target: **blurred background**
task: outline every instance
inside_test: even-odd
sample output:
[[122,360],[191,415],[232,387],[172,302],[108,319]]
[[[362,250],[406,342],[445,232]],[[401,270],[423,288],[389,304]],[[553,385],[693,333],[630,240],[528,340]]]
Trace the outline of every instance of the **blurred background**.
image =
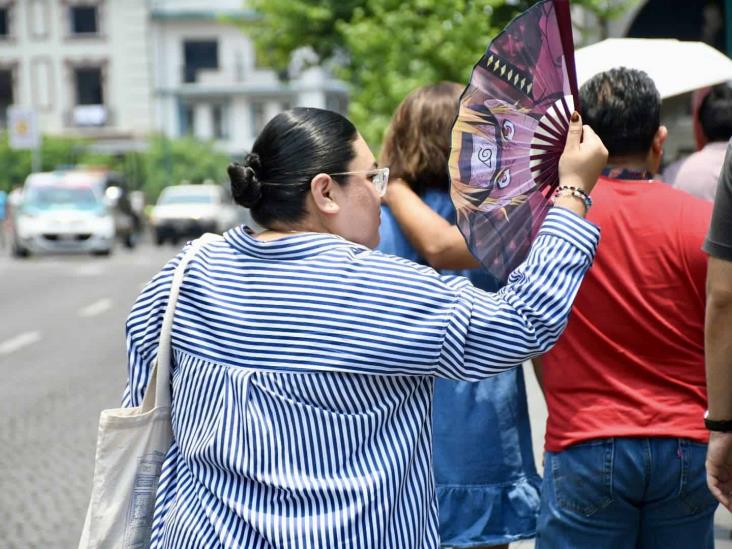
[[[0,548],[75,547],[89,496],[98,411],[118,405],[126,379],[124,319],[141,288],[191,236],[252,222],[246,211],[233,205],[225,180],[227,163],[242,158],[265,123],[277,113],[296,105],[327,108],[349,115],[377,154],[389,118],[399,101],[416,86],[441,80],[464,82],[489,42],[511,18],[534,3],[528,0],[113,0],[0,0],[0,375]],[[574,0],[571,7],[577,49],[610,38],[672,38],[704,42],[725,55],[732,54],[732,0]],[[670,128],[665,163],[695,151],[692,91],[664,98],[663,121]],[[536,454],[541,452],[543,425],[541,396],[532,384]],[[718,547],[729,547],[730,517],[719,515]],[[684,79],[687,63],[678,63],[678,79]]]

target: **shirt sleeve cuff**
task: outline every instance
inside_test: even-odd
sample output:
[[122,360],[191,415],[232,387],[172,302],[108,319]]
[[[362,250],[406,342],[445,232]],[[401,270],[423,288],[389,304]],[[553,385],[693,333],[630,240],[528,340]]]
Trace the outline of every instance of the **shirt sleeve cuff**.
[[600,229],[596,225],[566,209],[559,207],[551,207],[544,221],[537,236],[548,235],[558,237],[575,245],[589,257],[590,261],[594,258],[599,240],[600,234]]
[[732,261],[732,247],[716,242],[707,237],[702,247],[703,251],[709,255],[716,258],[725,260]]

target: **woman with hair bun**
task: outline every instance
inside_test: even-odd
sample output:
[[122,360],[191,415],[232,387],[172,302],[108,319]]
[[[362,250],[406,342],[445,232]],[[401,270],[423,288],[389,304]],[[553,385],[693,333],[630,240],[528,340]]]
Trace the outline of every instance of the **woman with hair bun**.
[[[378,244],[380,202],[388,180],[388,169],[376,167],[374,156],[353,125],[335,112],[299,107],[277,115],[265,126],[244,162],[228,167],[233,195],[265,230],[255,234],[243,226],[226,231],[222,240],[204,244],[185,271],[172,331],[172,423],[174,440],[162,466],[151,536],[151,547],[438,548],[437,510],[431,464],[431,401],[435,377],[477,381],[516,366],[551,347],[564,328],[575,292],[595,253],[599,230],[582,218],[584,203],[572,197],[561,197],[546,220],[527,259],[498,294],[478,290],[465,278],[440,275],[428,267],[372,250]],[[129,380],[124,401],[127,406],[139,406],[148,383],[177,256],[156,275],[137,300],[127,322]],[[561,179],[590,192],[607,156],[596,135],[575,121],[561,162]]]
[[[520,367],[474,383],[441,379],[436,380],[433,403],[433,462],[440,521],[440,534],[443,544],[453,547],[507,547],[509,542],[535,536],[537,515],[539,510],[541,479],[535,469],[523,371]],[[456,83],[443,82],[416,89],[405,98],[394,113],[381,153],[381,163],[390,166],[392,179],[390,186],[408,185],[446,223],[455,224],[456,214],[449,193],[448,159],[451,145],[451,130],[458,112],[459,99],[464,87]],[[387,192],[388,206],[382,207],[381,241],[378,249],[423,264],[450,265],[450,260],[439,253],[423,258],[400,226],[392,211],[402,206],[392,192]],[[498,291],[500,284],[481,268],[460,270],[440,270],[442,274],[464,275],[477,287],[487,291]]]

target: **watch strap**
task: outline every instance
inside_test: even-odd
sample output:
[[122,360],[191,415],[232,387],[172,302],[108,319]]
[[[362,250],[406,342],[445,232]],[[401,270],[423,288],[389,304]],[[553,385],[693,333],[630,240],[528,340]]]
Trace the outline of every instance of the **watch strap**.
[[732,419],[728,420],[715,420],[705,417],[704,422],[706,427],[708,431],[723,432],[732,432]]

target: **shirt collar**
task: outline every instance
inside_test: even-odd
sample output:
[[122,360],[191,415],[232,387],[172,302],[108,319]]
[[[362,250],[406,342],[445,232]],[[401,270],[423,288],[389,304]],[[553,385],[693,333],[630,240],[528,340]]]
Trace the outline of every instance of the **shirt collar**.
[[608,166],[602,171],[602,175],[609,179],[622,180],[643,180],[650,181],[654,179],[653,175],[650,171],[643,169],[629,168],[612,166]]
[[366,247],[346,240],[340,236],[327,233],[310,232],[291,234],[274,240],[264,241],[256,239],[245,226],[241,225],[225,232],[223,236],[230,245],[239,251],[249,256],[265,259],[295,259],[311,257],[333,249],[342,248],[354,248],[367,251]]

